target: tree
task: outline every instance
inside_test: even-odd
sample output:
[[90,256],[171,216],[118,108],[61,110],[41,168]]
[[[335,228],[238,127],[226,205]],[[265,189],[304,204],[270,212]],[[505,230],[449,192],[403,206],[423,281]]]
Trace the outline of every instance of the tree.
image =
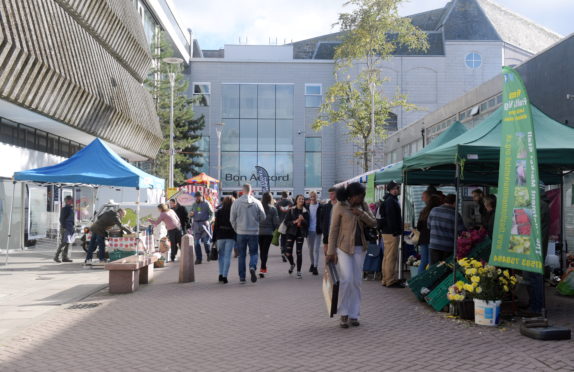
[[[364,171],[368,171],[370,166],[369,154],[375,151],[374,144],[386,137],[388,119],[393,109],[399,108],[408,111],[417,109],[415,105],[408,103],[406,95],[398,91],[391,97],[386,96],[381,89],[388,78],[379,76],[381,64],[392,57],[397,48],[405,48],[412,51],[426,51],[428,47],[426,33],[414,26],[409,18],[401,18],[398,13],[398,5],[404,0],[349,0],[344,5],[354,7],[352,12],[339,14],[338,24],[342,32],[342,42],[335,51],[335,83],[326,92],[324,101],[320,108],[319,116],[313,124],[313,129],[317,131],[340,122],[347,127],[349,139],[361,148],[355,155],[362,158]],[[366,66],[357,74],[353,74],[352,68],[360,64]],[[372,115],[375,121],[374,132],[372,126]]]
[[[199,152],[198,142],[201,137],[201,131],[206,124],[203,115],[194,119],[193,104],[195,99],[186,97],[189,82],[184,77],[180,70],[176,74],[174,89],[174,147],[176,152],[174,170],[174,185],[183,184],[189,174],[194,174],[198,173],[197,169],[203,165],[198,159],[202,156]],[[152,45],[153,64],[148,78],[145,83],[154,99],[164,138],[159,154],[153,162],[152,173],[161,178],[167,179],[169,174],[169,140],[170,126],[171,90],[168,75],[171,66],[163,62],[164,58],[173,56],[173,50],[167,42],[164,33],[158,33],[154,38]]]

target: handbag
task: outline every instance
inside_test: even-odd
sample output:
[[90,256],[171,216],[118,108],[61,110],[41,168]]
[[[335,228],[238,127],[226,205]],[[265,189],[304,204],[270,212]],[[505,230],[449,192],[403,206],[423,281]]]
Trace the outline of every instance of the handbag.
[[325,302],[329,316],[332,317],[337,313],[338,306],[339,284],[339,278],[336,266],[333,262],[330,262],[325,265],[325,269],[323,277],[323,284],[322,289]]
[[217,261],[218,259],[218,249],[216,245],[217,244],[213,244],[211,248],[209,253],[209,257],[211,261]]
[[273,231],[273,235],[272,239],[271,244],[275,246],[279,246],[280,244],[280,239],[281,233],[277,230],[279,229],[275,229],[274,233]]
[[287,227],[285,223],[283,222],[282,221],[277,230],[280,234],[286,234],[287,230]]

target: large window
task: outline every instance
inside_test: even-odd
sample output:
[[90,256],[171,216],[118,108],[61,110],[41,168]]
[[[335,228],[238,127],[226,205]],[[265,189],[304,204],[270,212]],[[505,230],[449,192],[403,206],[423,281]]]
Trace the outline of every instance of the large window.
[[305,187],[310,188],[320,188],[322,185],[322,174],[321,170],[322,166],[321,157],[321,137],[307,137],[305,140]]
[[64,157],[70,157],[84,147],[78,143],[50,134],[41,130],[32,128],[0,117],[0,142],[29,149]]
[[201,157],[197,159],[202,163],[202,166],[197,169],[201,172],[208,173],[209,173],[209,153],[210,137],[208,136],[202,136],[198,141],[197,143],[198,147],[198,152],[201,156]]
[[203,83],[193,83],[193,95],[196,100],[197,104],[201,106],[209,106],[210,104],[211,91],[211,87],[210,83],[206,83],[202,82]]
[[222,119],[225,124],[222,137],[222,168],[223,188],[236,188],[247,181],[256,187],[260,187],[255,169],[256,164],[263,167],[269,172],[271,187],[289,188],[293,186],[293,94],[293,85],[255,84],[222,84]]
[[305,106],[308,108],[317,108],[321,106],[322,100],[322,84],[305,84]]

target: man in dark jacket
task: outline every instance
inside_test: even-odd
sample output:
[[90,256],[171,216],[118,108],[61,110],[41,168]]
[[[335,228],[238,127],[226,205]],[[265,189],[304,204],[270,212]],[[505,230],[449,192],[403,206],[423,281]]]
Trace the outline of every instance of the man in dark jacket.
[[384,246],[384,255],[382,265],[382,270],[383,274],[382,285],[388,287],[401,289],[402,285],[397,278],[396,266],[397,266],[399,240],[402,233],[402,221],[400,205],[398,199],[400,192],[400,185],[392,180],[387,185],[387,193],[384,197],[378,214],[380,215],[379,228],[382,234]]
[[185,235],[190,226],[188,212],[186,208],[178,203],[175,199],[171,198],[169,202],[171,210],[172,208],[178,217],[179,218],[182,230],[182,235]]
[[[64,200],[65,204],[61,210],[59,219],[60,225],[60,234],[61,240],[60,244],[57,249],[54,259],[55,262],[72,262],[68,255],[69,244],[73,242],[74,226],[74,219],[73,200],[72,196],[66,196]],[[58,257],[62,254],[62,260]]]
[[318,213],[319,217],[318,218],[323,236],[322,240],[323,244],[324,253],[326,254],[328,247],[328,238],[331,222],[331,217],[333,206],[337,203],[336,194],[336,187],[332,187],[328,190],[329,196],[329,202],[320,206]]
[[91,264],[93,253],[97,247],[99,248],[98,253],[99,262],[105,262],[105,239],[107,235],[107,229],[108,229],[114,226],[119,226],[124,231],[129,234],[132,233],[130,229],[121,224],[121,220],[125,215],[125,210],[119,208],[117,211],[109,210],[100,215],[95,223],[89,228],[92,234],[85,263],[87,264]]

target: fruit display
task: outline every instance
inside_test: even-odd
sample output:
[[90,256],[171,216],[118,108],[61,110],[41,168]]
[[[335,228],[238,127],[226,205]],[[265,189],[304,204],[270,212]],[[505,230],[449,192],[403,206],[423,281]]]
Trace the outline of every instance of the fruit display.
[[510,238],[510,249],[508,249],[512,252],[524,254],[529,254],[530,252],[530,236],[511,235]]
[[527,187],[516,187],[515,190],[514,194],[515,198],[515,207],[519,208],[523,207],[527,207],[530,206],[530,198]]

